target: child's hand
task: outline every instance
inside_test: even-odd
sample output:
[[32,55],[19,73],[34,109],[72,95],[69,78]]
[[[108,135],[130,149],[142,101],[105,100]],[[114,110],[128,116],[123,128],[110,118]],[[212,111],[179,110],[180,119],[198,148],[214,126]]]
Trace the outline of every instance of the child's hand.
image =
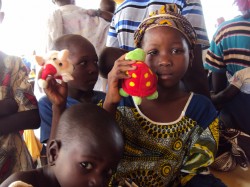
[[99,10],[92,9],[88,9],[87,12],[88,15],[93,17],[98,16],[99,18],[100,15],[100,11],[102,10],[98,9]]
[[47,88],[44,89],[45,92],[52,104],[57,106],[61,108],[66,106],[67,94],[68,88],[66,83],[62,81],[62,83],[58,83],[54,78],[50,77],[46,80],[48,81],[48,85]]
[[[67,96],[68,88],[66,83],[62,81],[59,83],[52,77],[48,77],[46,81],[47,81],[48,85],[44,90],[47,96],[52,104],[53,105],[55,105],[61,108],[64,108],[66,105]],[[38,78],[39,79],[41,75],[42,69],[39,71]]]
[[121,97],[119,93],[119,80],[121,79],[125,79],[130,78],[130,76],[127,72],[130,70],[132,70],[136,69],[136,67],[131,65],[137,61],[131,61],[125,60],[125,55],[127,54],[123,54],[118,60],[116,60],[112,69],[109,73],[108,76],[108,88],[107,95],[105,101],[110,102],[108,103],[114,104],[118,103],[120,101]]

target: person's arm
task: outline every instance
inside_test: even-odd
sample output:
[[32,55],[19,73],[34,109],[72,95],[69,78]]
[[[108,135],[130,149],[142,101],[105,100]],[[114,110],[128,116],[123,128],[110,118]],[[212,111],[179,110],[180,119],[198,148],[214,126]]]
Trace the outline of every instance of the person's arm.
[[227,81],[226,72],[212,72],[212,87],[213,87],[212,89],[214,92],[216,94],[223,90],[227,87]]
[[34,129],[39,128],[40,120],[38,109],[32,109],[34,110],[30,110],[14,113],[14,114],[3,117],[0,118],[0,135],[7,134],[13,132],[17,132],[21,130],[30,129]]
[[130,65],[136,62],[134,61],[126,61],[125,58],[125,54],[124,54],[117,60],[116,60],[112,69],[109,73],[108,76],[108,88],[103,106],[103,108],[109,112],[115,117],[117,105],[121,99],[121,97],[119,93],[119,80],[121,79],[125,79],[130,77],[126,72],[130,70],[134,70],[135,68],[136,67]]
[[216,105],[222,105],[229,101],[240,92],[240,89],[235,86],[231,84],[227,87],[227,88],[218,93],[214,95],[211,95],[212,102]]
[[16,101],[14,100],[16,99],[10,98],[5,98],[7,99],[0,100],[0,117],[2,117],[16,113],[18,110],[18,105]]
[[111,22],[113,15],[111,12],[106,11],[99,9],[96,10],[90,9],[88,10],[87,11],[88,15],[93,16],[101,17],[102,18],[108,22]]
[[97,14],[97,16],[102,18],[109,22],[111,22],[113,15],[111,12],[105,11],[100,9],[96,10],[98,11]]
[[51,77],[47,79],[48,83],[48,85],[46,89],[44,89],[45,92],[48,98],[52,104],[52,115],[51,130],[49,139],[53,139],[55,135],[56,129],[61,115],[64,111],[66,109],[67,95],[68,88],[66,83],[64,82],[63,81],[60,85],[53,77],[52,79]]

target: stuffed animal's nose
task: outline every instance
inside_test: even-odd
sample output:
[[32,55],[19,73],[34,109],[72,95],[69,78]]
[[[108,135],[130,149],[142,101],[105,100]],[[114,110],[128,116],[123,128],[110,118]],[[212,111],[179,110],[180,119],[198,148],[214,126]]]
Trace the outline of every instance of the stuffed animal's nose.
[[59,62],[59,66],[62,66],[64,64],[60,63]]

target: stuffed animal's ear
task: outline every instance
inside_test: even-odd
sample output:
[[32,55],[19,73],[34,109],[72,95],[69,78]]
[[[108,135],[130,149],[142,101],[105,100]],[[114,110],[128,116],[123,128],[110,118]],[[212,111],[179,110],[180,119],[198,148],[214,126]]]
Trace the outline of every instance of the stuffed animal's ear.
[[61,50],[58,55],[58,58],[62,60],[66,60],[67,59],[69,55],[69,51],[66,49],[62,50]]
[[35,61],[41,66],[43,66],[45,63],[45,61],[43,57],[39,56],[35,56]]

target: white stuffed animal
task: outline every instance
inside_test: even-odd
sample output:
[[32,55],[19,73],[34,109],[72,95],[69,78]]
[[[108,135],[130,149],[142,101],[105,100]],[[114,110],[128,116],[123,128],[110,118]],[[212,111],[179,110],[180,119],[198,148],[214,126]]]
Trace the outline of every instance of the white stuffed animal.
[[72,75],[74,68],[71,62],[68,57],[69,55],[69,51],[65,49],[66,50],[56,51],[49,51],[46,55],[45,57],[39,56],[35,56],[35,59],[37,63],[41,66],[42,66],[42,71],[41,76],[38,81],[38,85],[42,88],[46,88],[47,86],[47,82],[46,80],[48,76],[51,76],[55,78],[56,79],[61,79],[65,82],[67,82],[74,79],[73,78]]

